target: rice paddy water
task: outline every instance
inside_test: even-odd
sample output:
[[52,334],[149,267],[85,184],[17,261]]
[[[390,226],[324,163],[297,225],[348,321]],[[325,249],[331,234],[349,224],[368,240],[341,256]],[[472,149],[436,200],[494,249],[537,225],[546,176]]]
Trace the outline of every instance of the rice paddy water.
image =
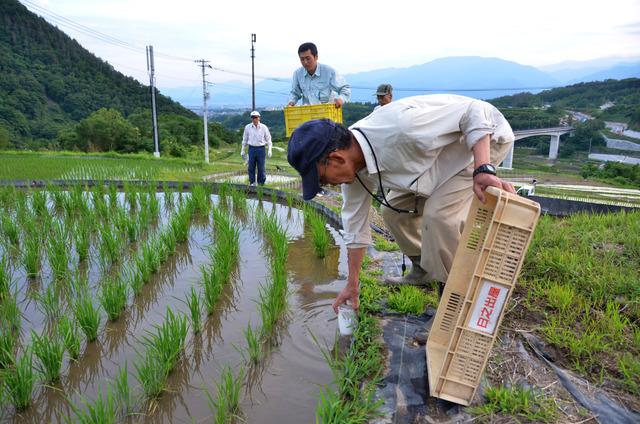
[[[276,197],[258,190],[259,199],[248,199],[244,192],[229,185],[220,187],[218,196],[197,185],[190,194],[164,186],[158,194],[156,189],[127,183],[121,192],[115,186],[98,184],[90,188],[79,184],[65,189],[48,184],[46,191],[0,188],[0,406],[0,417],[11,422],[174,422],[178,419],[199,422],[230,422],[238,417],[250,423],[314,422],[321,387],[332,383],[332,372],[314,338],[334,344],[337,327],[330,305],[339,288],[339,275],[346,275],[346,251],[329,237],[321,259],[310,235],[305,232],[305,217],[289,196],[285,206],[275,203]],[[336,232],[322,224],[322,231],[337,238]]]

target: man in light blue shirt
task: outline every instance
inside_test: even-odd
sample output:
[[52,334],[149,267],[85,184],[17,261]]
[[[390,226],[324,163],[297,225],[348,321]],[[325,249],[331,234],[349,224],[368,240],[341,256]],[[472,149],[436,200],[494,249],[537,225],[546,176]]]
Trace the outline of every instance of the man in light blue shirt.
[[317,48],[314,43],[307,42],[299,46],[298,53],[302,67],[298,68],[293,74],[291,91],[288,106],[294,106],[301,98],[303,105],[327,103],[333,102],[339,108],[350,99],[351,89],[344,78],[340,75],[330,66],[318,63],[318,53]]

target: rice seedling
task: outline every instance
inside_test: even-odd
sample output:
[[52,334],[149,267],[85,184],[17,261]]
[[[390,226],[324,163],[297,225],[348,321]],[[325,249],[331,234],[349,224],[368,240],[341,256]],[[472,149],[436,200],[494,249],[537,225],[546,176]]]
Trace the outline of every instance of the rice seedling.
[[149,201],[148,206],[148,210],[153,218],[155,219],[159,216],[160,212],[160,205],[157,195],[156,197],[155,187],[151,186],[150,185]]
[[314,249],[316,256],[322,258],[326,257],[327,250],[331,241],[331,237],[326,228],[326,224],[321,216],[310,208],[308,207],[304,209],[305,222],[311,230]]
[[231,187],[229,183],[225,181],[225,182],[220,183],[218,187],[218,196],[221,202],[223,202],[223,203],[227,201],[227,196],[228,196],[231,189]]
[[138,374],[138,379],[141,384],[146,395],[150,397],[155,397],[161,393],[164,388],[165,381],[169,373],[173,368],[179,356],[184,349],[184,344],[187,333],[187,318],[183,315],[178,316],[174,315],[170,308],[167,308],[165,319],[161,325],[156,327],[156,334],[150,333],[142,338],[146,349],[145,355],[141,362],[134,363]]
[[190,318],[191,324],[194,334],[198,334],[201,330],[201,306],[202,302],[200,297],[197,293],[194,287],[191,287],[191,291],[187,296],[186,304],[187,303],[190,313]]
[[69,261],[68,246],[68,234],[61,222],[53,222],[49,239],[48,262],[56,280],[61,280],[66,277],[68,270],[67,266]]
[[247,204],[247,199],[246,194],[244,191],[236,189],[231,189],[231,196],[233,203],[233,207],[242,212],[247,212],[248,207]]
[[[140,255],[135,257],[135,265],[136,273],[142,281],[143,283],[147,283],[150,279],[150,277],[153,272],[149,266],[149,265],[143,251]],[[137,294],[136,288],[133,288],[135,293]]]
[[10,295],[11,278],[11,274],[9,266],[9,262],[5,253],[0,258],[0,301]]
[[96,340],[99,326],[100,326],[101,319],[99,311],[94,305],[88,293],[84,292],[77,296],[73,303],[72,307],[75,318],[86,337],[89,342]]
[[264,190],[262,186],[257,186],[256,190],[256,194],[258,201],[262,202],[264,195]]
[[74,297],[78,297],[86,293],[89,289],[89,282],[87,277],[76,274],[71,279],[69,284],[70,290],[71,288],[71,293]]
[[45,191],[37,190],[32,193],[32,207],[34,211],[37,216],[42,216],[46,213],[48,213],[47,206],[47,195]]
[[188,326],[187,325],[187,318],[182,314],[174,315],[170,308],[168,308],[162,325],[156,327],[156,334],[151,337],[144,337],[145,345],[152,347],[154,354],[158,355],[159,363],[169,364],[172,369],[180,354],[184,349],[184,343],[186,338]]
[[293,196],[291,192],[287,192],[286,197],[287,206],[290,208],[292,208],[294,201],[294,200]]
[[12,293],[8,292],[4,298],[0,299],[0,326],[4,320],[4,325],[11,331],[20,331],[22,315],[17,303],[17,293]]
[[278,199],[278,194],[276,190],[271,190],[271,201],[273,208],[274,212]]
[[116,215],[116,228],[118,228],[119,232],[126,235],[130,243],[134,242],[138,239],[139,231],[139,225],[136,219],[128,215],[124,209],[118,208]]
[[164,385],[167,377],[170,371],[167,364],[160,362],[159,358],[150,351],[154,348],[149,348],[142,360],[138,362],[133,362],[137,372],[137,378],[142,388],[144,393],[147,397],[154,398],[158,396],[164,389]]
[[39,336],[32,329],[31,334],[33,345],[33,352],[40,362],[40,369],[47,383],[53,383],[59,381],[60,377],[60,372],[65,348],[62,342],[57,335],[50,336],[45,334]]
[[115,278],[107,278],[101,282],[101,291],[99,297],[100,302],[104,309],[110,321],[116,321],[126,306],[128,293],[128,288],[126,282],[121,278],[117,277]]
[[113,388],[115,396],[117,400],[117,404],[121,405],[122,410],[126,416],[131,411],[132,403],[132,399],[131,388],[129,384],[128,377],[128,364],[129,363],[125,362],[124,366],[120,368],[113,382]]
[[116,231],[109,225],[102,228],[101,241],[99,248],[101,262],[105,267],[111,264],[118,263],[121,253],[122,242]]
[[192,214],[192,211],[190,207],[186,205],[181,205],[178,210],[171,218],[169,222],[169,226],[171,229],[177,242],[181,243],[185,242],[188,238],[189,234],[189,226]]
[[[13,332],[9,328],[5,328],[5,324],[0,322],[0,371],[9,367],[13,363],[14,353],[14,349],[16,345],[16,337]],[[0,385],[0,392],[2,391]]]
[[165,231],[160,234],[160,238],[163,245],[168,253],[171,254],[175,253],[177,241],[176,240],[173,232],[169,231]]
[[215,307],[219,299],[223,289],[224,281],[221,273],[217,272],[215,268],[210,268],[202,267],[202,271],[203,277],[202,282],[204,294],[204,300],[209,316],[215,312]]
[[60,304],[59,297],[54,284],[49,284],[45,290],[41,293],[36,294],[36,298],[38,307],[50,321],[54,321],[56,319],[60,316]]
[[194,205],[196,210],[204,215],[208,214],[210,207],[210,194],[208,188],[202,185],[194,185],[191,190],[191,200]]
[[223,424],[235,422],[239,417],[240,393],[242,386],[242,382],[244,378],[244,369],[240,368],[237,375],[234,376],[232,369],[226,365],[222,371],[219,382],[215,382],[217,394],[216,400],[212,397],[208,390],[205,390],[208,400],[209,407],[214,413],[214,423],[219,424]]
[[81,395],[80,396],[84,409],[82,409],[71,401],[68,402],[74,414],[73,420],[69,417],[67,422],[75,422],[83,424],[115,424],[118,420],[116,401],[113,395],[111,387],[107,386],[105,394],[101,388],[96,398],[93,402]]
[[22,257],[24,268],[28,278],[34,278],[39,275],[40,270],[41,248],[41,242],[40,235],[36,233],[32,233],[25,237],[24,250]]
[[76,253],[78,257],[79,262],[84,262],[88,258],[90,243],[90,234],[91,236],[90,224],[86,218],[81,218],[76,222],[73,234],[74,242]]
[[23,351],[22,355],[14,360],[12,358],[12,364],[3,374],[4,384],[11,402],[19,412],[27,408],[31,402],[35,380],[36,377],[32,367],[32,351],[30,347],[26,347]]
[[8,213],[4,212],[0,218],[0,227],[5,238],[12,246],[17,246],[19,243],[19,230],[17,225]]
[[93,204],[93,208],[96,215],[105,221],[109,219],[110,213],[109,208],[105,199],[103,195],[94,193],[92,197]]
[[156,244],[152,238],[142,247],[142,255],[145,265],[146,270],[151,274],[157,272],[162,262],[160,254],[162,254],[156,248]]
[[71,321],[66,315],[62,315],[58,323],[57,331],[62,340],[65,349],[68,353],[71,359],[76,360],[79,355],[81,344],[81,340],[76,323]]
[[162,187],[163,185],[164,201],[165,208],[169,208],[174,206],[175,202],[174,195],[174,190],[170,189],[167,183],[168,182],[163,182]]
[[[118,189],[116,184],[112,182],[110,182],[108,186],[108,192],[109,206],[111,209],[115,209],[118,205]],[[102,187],[104,190],[104,184],[96,184]]]
[[249,322],[245,331],[244,332],[245,338],[247,342],[247,351],[249,355],[249,359],[252,364],[258,364],[262,355],[262,351],[261,346],[259,335],[261,331],[254,331]]
[[145,282],[143,273],[139,270],[137,266],[137,262],[138,258],[135,258],[136,263],[130,263],[124,272],[127,279],[134,295],[137,296],[140,292]]

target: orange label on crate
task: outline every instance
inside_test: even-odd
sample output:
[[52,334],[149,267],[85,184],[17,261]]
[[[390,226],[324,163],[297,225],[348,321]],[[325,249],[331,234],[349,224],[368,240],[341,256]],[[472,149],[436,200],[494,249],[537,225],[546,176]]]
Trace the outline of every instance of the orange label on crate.
[[500,317],[509,288],[503,285],[491,282],[485,280],[479,292],[478,298],[476,299],[468,326],[472,329],[490,334],[494,333],[497,323]]

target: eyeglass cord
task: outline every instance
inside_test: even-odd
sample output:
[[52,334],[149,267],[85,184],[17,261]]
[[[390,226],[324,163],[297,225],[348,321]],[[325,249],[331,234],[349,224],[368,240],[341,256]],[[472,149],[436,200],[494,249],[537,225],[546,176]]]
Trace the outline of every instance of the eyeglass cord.
[[376,195],[372,193],[369,189],[362,181],[356,172],[356,177],[360,183],[371,196],[377,201],[381,204],[398,213],[410,213],[417,214],[418,210],[417,206],[418,200],[416,194],[415,201],[415,205],[413,210],[409,210],[397,208],[389,204],[386,198],[384,188],[383,189],[381,174],[376,155],[370,142],[365,134],[361,129],[357,128],[353,128],[353,130],[358,131],[365,139],[369,147],[373,157],[378,177],[380,191],[382,195],[382,199]]

